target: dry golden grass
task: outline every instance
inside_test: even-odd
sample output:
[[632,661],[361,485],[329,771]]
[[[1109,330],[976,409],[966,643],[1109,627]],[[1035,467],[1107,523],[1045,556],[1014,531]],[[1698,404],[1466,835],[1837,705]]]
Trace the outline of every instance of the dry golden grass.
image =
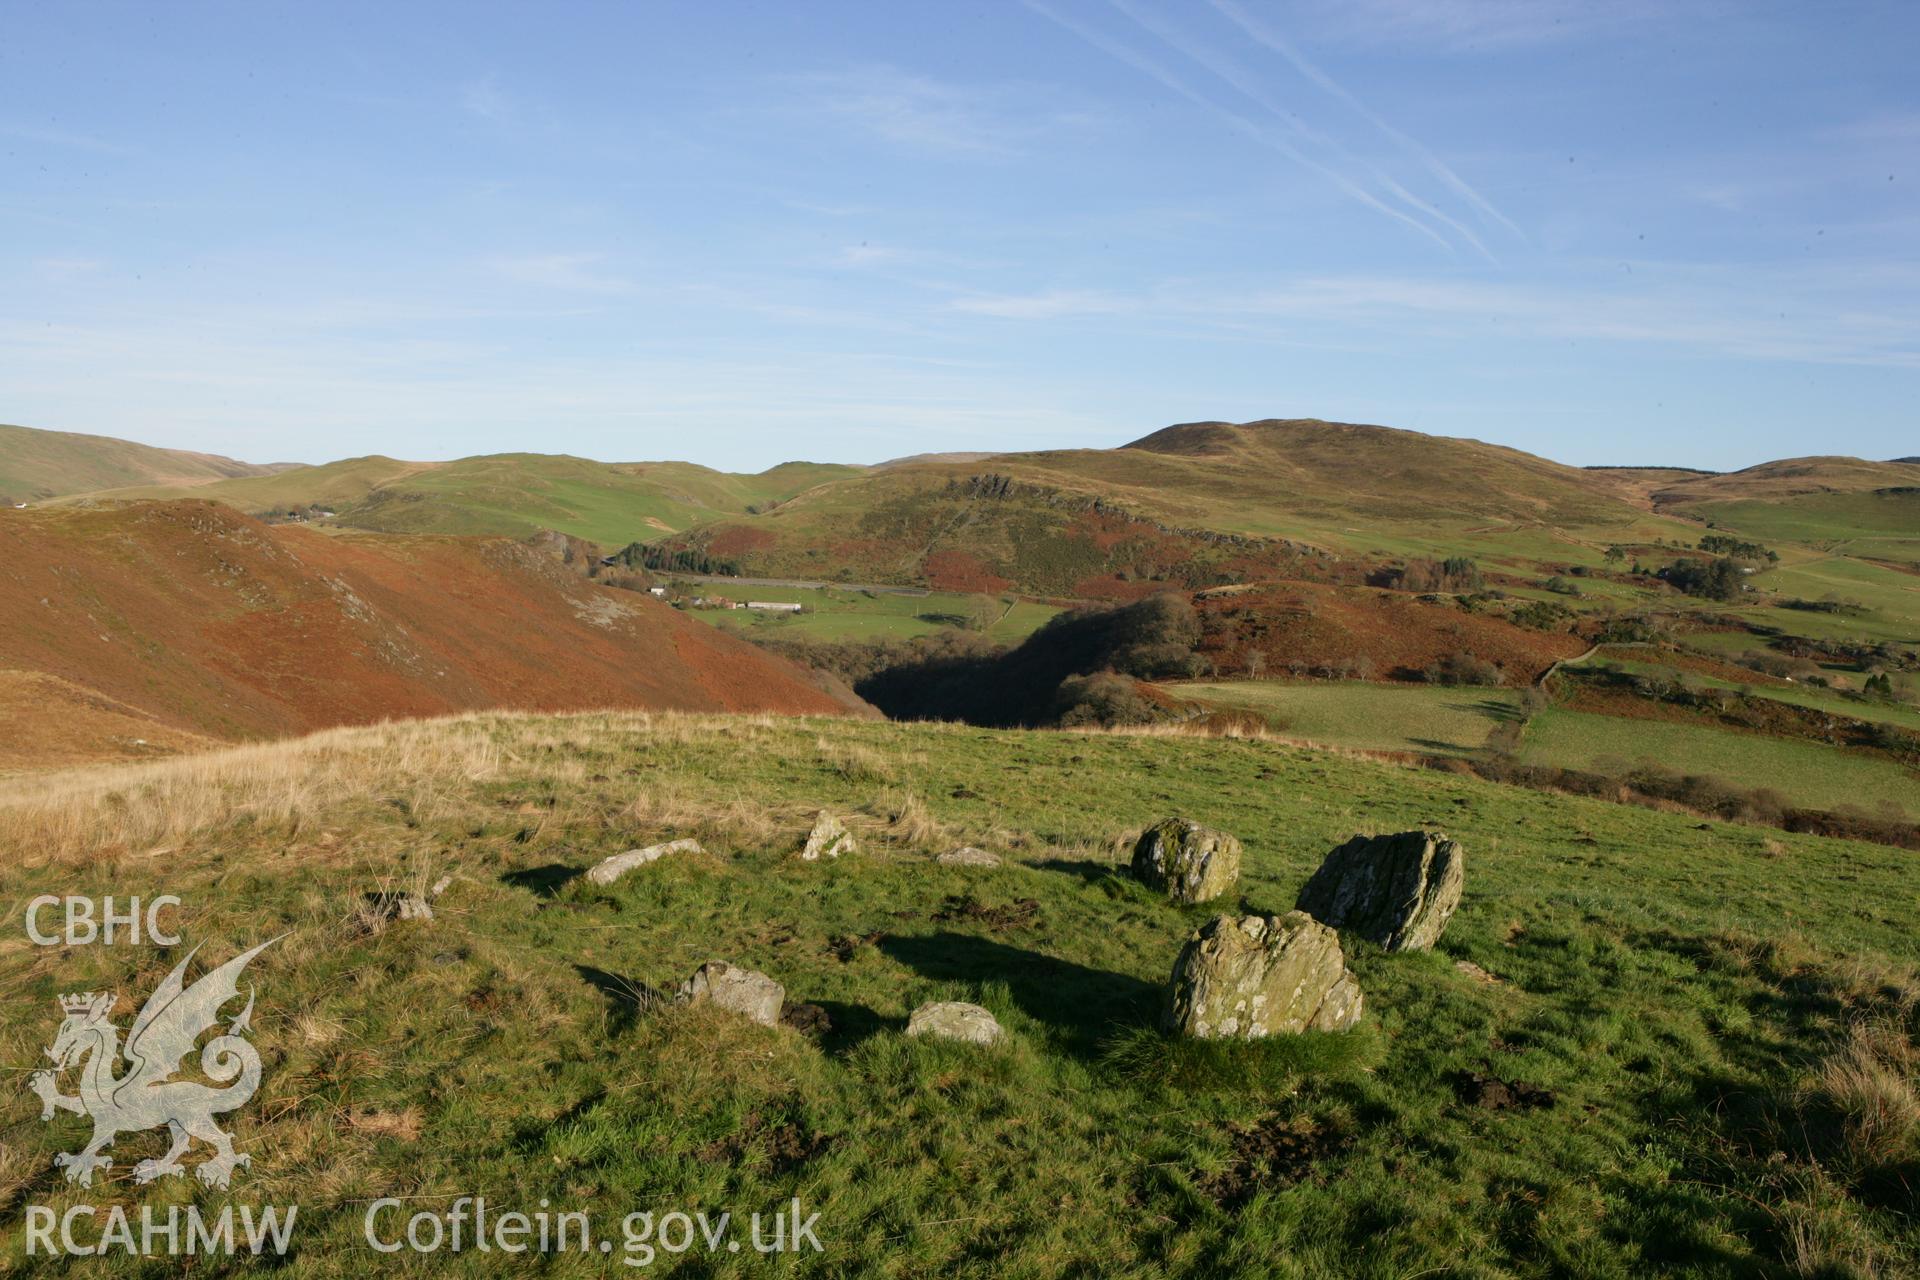
[[1821,1063],[1806,1088],[1841,1119],[1843,1139],[1852,1158],[1865,1165],[1887,1164],[1907,1154],[1920,1136],[1920,1054],[1903,1026],[1879,1021],[1854,1022],[1845,1041]]
[[[302,737],[141,764],[92,766],[0,778],[0,848],[23,866],[113,854],[161,854],[189,835],[239,821],[290,834],[300,834],[328,809],[380,791],[419,825],[430,825],[470,797],[472,784],[514,769],[535,768],[567,798],[566,807],[547,812],[539,825],[592,818],[598,800],[579,752],[633,735],[671,745],[719,735],[752,742],[777,727],[775,717],[598,711],[567,716],[490,711],[447,718],[334,729]],[[769,819],[741,801],[721,812],[669,786],[630,807],[627,820],[729,833],[766,834]],[[879,756],[857,746],[848,751]]]

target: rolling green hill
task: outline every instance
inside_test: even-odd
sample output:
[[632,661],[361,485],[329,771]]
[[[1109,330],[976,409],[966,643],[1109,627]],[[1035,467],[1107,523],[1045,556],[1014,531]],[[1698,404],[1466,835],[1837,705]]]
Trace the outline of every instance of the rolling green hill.
[[[218,499],[253,515],[318,507],[333,511],[338,524],[385,532],[514,535],[552,529],[613,546],[653,538],[709,520],[781,501],[814,485],[860,471],[859,467],[791,462],[756,475],[727,474],[689,463],[605,463],[563,455],[512,453],[428,463],[403,461],[375,455],[277,474],[225,481],[199,488],[194,496]],[[89,496],[104,499],[169,496],[155,487],[111,490]]]
[[929,582],[968,566],[982,579],[1037,590],[1085,591],[1088,579],[1119,572],[1152,578],[1157,568],[1269,556],[1271,540],[1341,556],[1473,554],[1523,564],[1545,561],[1598,565],[1608,543],[1694,537],[1693,526],[1649,514],[1596,474],[1502,447],[1385,428],[1305,420],[1190,424],[1166,429],[1119,449],[1002,454],[987,461],[890,467],[821,486],[762,516],[726,519],[665,541],[667,546],[702,551],[758,574],[829,576],[837,569],[856,579]]
[[102,436],[43,430],[0,424],[0,500],[10,504],[35,502],[65,495],[133,485],[168,487],[197,486],[235,477],[268,475],[283,468],[251,464],[216,455],[161,448]]

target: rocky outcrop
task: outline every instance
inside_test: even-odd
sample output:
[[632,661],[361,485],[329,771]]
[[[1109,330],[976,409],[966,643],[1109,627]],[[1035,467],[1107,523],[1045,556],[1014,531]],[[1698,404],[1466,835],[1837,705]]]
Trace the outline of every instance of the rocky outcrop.
[[818,815],[815,823],[799,856],[804,861],[817,861],[823,858],[836,859],[844,853],[851,853],[857,851],[857,843],[841,822],[823,809]]
[[679,989],[679,1000],[688,1004],[708,1003],[767,1026],[776,1025],[780,1020],[785,994],[783,987],[765,974],[721,961],[710,961],[699,968]]
[[1131,860],[1132,876],[1178,903],[1195,904],[1214,899],[1232,888],[1239,878],[1242,852],[1238,839],[1182,818],[1168,818],[1146,829],[1137,840]]
[[1459,844],[1433,832],[1411,831],[1387,836],[1356,836],[1332,851],[1302,889],[1295,905],[1321,922],[1373,942],[1390,951],[1423,950],[1433,947],[1460,902],[1464,880],[1463,854]]
[[669,854],[698,854],[703,852],[702,846],[695,839],[685,838],[607,857],[586,872],[586,878],[593,883],[604,886],[612,883],[630,871],[649,864]]
[[979,1005],[962,1002],[929,1002],[915,1009],[908,1020],[907,1035],[916,1037],[926,1035],[984,1045],[996,1044],[1006,1033],[990,1012]]
[[1359,1021],[1363,1007],[1362,991],[1346,964],[1336,931],[1297,910],[1282,916],[1219,916],[1191,936],[1174,967],[1163,1023],[1168,1031],[1200,1038],[1257,1039],[1279,1034],[1344,1030]]

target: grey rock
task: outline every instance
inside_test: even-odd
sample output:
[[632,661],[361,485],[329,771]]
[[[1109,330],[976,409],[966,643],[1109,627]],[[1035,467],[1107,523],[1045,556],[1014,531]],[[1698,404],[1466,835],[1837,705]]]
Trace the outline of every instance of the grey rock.
[[1005,1036],[1004,1030],[989,1011],[979,1005],[963,1002],[929,1002],[915,1009],[908,1020],[907,1036],[926,1035],[984,1045],[995,1044]]
[[1360,1020],[1364,1002],[1358,983],[1346,966],[1337,932],[1299,911],[1280,916],[1218,916],[1190,937],[1174,966],[1163,1024],[1169,1031],[1199,1038],[1259,1039],[1273,1035],[1348,1029]]
[[678,996],[683,1003],[696,1004],[709,1003],[764,1025],[773,1026],[779,1022],[785,996],[783,987],[765,974],[721,961],[710,961],[699,968],[679,989]]
[[851,853],[857,851],[857,843],[841,822],[823,809],[819,813],[800,856],[803,861],[817,861],[823,858],[837,859],[844,853]]
[[1332,851],[1298,894],[1295,907],[1336,928],[1351,932],[1391,951],[1427,950],[1438,940],[1460,901],[1464,882],[1464,858],[1459,844],[1441,835],[1418,830],[1383,836],[1356,836]]
[[941,866],[969,866],[996,867],[1001,865],[1001,858],[996,854],[971,846],[963,846],[937,855],[935,861]]
[[1234,837],[1182,818],[1168,818],[1146,829],[1136,841],[1130,868],[1134,877],[1180,904],[1195,904],[1211,900],[1230,890],[1239,877],[1242,853],[1240,842]]
[[435,898],[444,894],[452,886],[455,877],[451,874],[446,874],[437,879],[429,890],[429,896]]
[[587,872],[585,878],[598,885],[611,884],[630,871],[649,864],[669,854],[698,854],[703,852],[702,846],[690,837],[606,857]]

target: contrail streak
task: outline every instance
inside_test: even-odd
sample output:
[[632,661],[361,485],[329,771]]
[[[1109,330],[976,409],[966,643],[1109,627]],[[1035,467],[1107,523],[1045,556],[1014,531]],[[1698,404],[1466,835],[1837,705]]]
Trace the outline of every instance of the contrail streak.
[[1174,50],[1186,56],[1242,94],[1301,137],[1338,155],[1343,160],[1360,168],[1390,194],[1422,216],[1431,217],[1456,233],[1490,262],[1497,261],[1473,230],[1414,194],[1389,173],[1374,164],[1350,153],[1338,141],[1309,125],[1278,103],[1236,64],[1199,45],[1151,13],[1143,12],[1128,0],[1108,0],[1113,7]]
[[1062,27],[1100,51],[1154,79],[1165,88],[1226,121],[1249,138],[1322,175],[1355,200],[1423,234],[1452,253],[1454,246],[1432,227],[1387,204],[1339,172],[1315,160],[1247,118],[1217,104],[1192,89],[1150,59],[1054,11],[1037,0],[1021,0],[1026,7]]
[[1302,55],[1287,41],[1248,13],[1234,0],[1209,0],[1214,8],[1238,26],[1251,38],[1286,59],[1302,76],[1341,101],[1416,157],[1440,180],[1488,217],[1506,228],[1524,241],[1525,233],[1508,217],[1429,149],[1382,118],[1343,86]]

